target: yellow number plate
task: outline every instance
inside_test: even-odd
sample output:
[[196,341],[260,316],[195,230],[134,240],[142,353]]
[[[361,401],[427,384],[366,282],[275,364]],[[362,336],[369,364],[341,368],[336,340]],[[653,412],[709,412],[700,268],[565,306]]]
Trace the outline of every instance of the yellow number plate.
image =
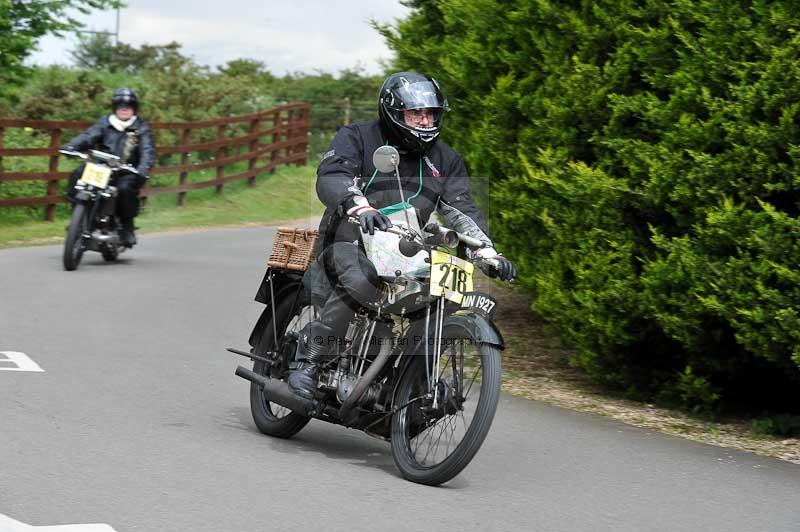
[[80,179],[83,183],[94,186],[98,188],[104,189],[107,187],[111,174],[111,168],[91,163],[87,163]]
[[461,303],[465,293],[473,291],[473,264],[452,255],[434,250],[431,255],[431,271],[430,294],[434,296],[440,296],[457,303]]

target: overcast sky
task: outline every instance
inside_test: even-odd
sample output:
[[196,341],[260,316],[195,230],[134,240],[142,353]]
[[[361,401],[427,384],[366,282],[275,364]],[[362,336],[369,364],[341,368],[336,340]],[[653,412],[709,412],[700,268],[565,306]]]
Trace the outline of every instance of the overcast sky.
[[[217,66],[235,58],[250,58],[263,61],[272,72],[279,75],[294,71],[312,72],[316,69],[334,73],[360,64],[370,73],[380,73],[379,60],[392,57],[382,38],[371,26],[369,21],[390,22],[405,16],[409,11],[396,0],[228,0],[213,2],[199,2],[195,0],[126,0],[128,6],[120,11],[120,41],[136,46],[143,44],[165,44],[174,40],[183,45],[183,53],[192,57],[200,64]],[[70,64],[69,51],[75,47],[75,37],[58,38],[47,36],[40,41],[40,49],[27,62],[34,64]],[[78,17],[86,21],[86,29],[98,31],[115,31],[115,12],[109,11]]]

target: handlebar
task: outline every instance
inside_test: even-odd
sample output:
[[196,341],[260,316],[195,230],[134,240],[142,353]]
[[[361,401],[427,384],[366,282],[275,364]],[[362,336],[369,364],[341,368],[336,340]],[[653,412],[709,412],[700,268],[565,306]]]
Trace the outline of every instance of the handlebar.
[[[468,235],[442,227],[434,223],[430,223],[425,226],[424,231],[434,235],[426,239],[420,234],[403,226],[392,226],[383,231],[394,234],[400,237],[399,250],[402,254],[408,257],[413,257],[420,251],[424,249],[430,249],[437,245],[443,245],[447,247],[455,247],[460,241],[474,251],[487,247],[486,243]],[[486,274],[492,277],[496,277],[500,269],[501,261],[494,257],[480,257],[474,254],[471,261]],[[359,219],[349,215],[348,222],[359,225]]]
[[72,157],[80,158],[84,160],[88,160],[88,155],[84,153],[77,151],[68,150],[62,149],[58,150],[60,154]]
[[134,174],[141,175],[135,167],[129,164],[122,164],[119,157],[115,155],[102,152],[95,150],[91,150],[91,155],[78,151],[59,149],[59,153],[66,156],[79,158],[85,161],[96,160],[106,164],[115,171],[119,171],[124,170]]
[[[455,247],[459,241],[471,249],[475,250],[487,247],[486,243],[468,235],[452,230],[441,227],[435,223],[430,223],[425,226],[424,231],[433,235],[441,238],[441,242],[436,242],[449,247]],[[385,230],[385,232],[395,234],[418,245],[424,246],[429,245],[421,239],[421,235],[412,230],[399,226],[393,225]],[[350,223],[359,224],[358,218],[351,216],[347,218]]]

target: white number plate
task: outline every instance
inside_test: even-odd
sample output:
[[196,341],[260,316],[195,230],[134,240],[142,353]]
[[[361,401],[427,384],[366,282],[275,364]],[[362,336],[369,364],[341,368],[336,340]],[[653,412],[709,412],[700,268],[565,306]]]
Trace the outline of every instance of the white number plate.
[[80,179],[83,183],[102,189],[106,188],[110,179],[111,173],[111,168],[91,163],[87,163]]
[[473,275],[474,267],[472,263],[461,259],[453,255],[434,250],[431,254],[431,271],[430,294],[434,296],[440,296],[457,303],[461,303],[465,293],[473,291]]

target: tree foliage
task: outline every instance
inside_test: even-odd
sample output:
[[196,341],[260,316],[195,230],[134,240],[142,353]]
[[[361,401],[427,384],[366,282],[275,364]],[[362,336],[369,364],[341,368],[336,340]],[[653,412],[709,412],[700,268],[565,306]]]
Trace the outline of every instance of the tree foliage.
[[23,81],[27,70],[22,62],[34,51],[39,38],[50,33],[59,35],[82,26],[81,22],[68,15],[72,9],[84,14],[93,9],[103,9],[120,6],[120,0],[0,0],[0,97],[4,96],[4,89]]
[[[245,58],[236,59],[214,69],[199,64],[182,53],[181,45],[173,42],[164,45],[150,44],[134,47],[122,42],[115,46],[107,36],[98,35],[81,41],[72,56],[83,66],[77,68],[58,66],[32,69],[23,83],[4,97],[0,94],[0,116],[47,120],[92,120],[110,111],[110,97],[115,88],[126,86],[136,90],[140,98],[140,114],[149,121],[180,122],[246,114],[267,109],[281,103],[305,101],[311,104],[309,151],[312,158],[327,151],[332,135],[344,122],[348,105],[350,121],[373,119],[377,114],[376,97],[381,78],[366,75],[358,68],[347,69],[336,75],[327,72],[297,73],[276,78],[261,61]],[[24,133],[11,127],[4,136],[5,147],[40,147],[44,136],[35,131]],[[15,197],[41,194],[41,183],[17,181],[5,183],[0,188],[0,197]],[[19,167],[28,163],[25,158],[5,158],[4,169],[11,171],[41,171],[42,168]],[[218,132],[208,127],[193,134],[193,141],[214,140]],[[179,140],[166,130],[157,130],[157,143],[172,144]],[[246,134],[249,122],[229,127],[229,135]],[[176,155],[160,156],[159,164],[177,164]],[[20,207],[20,211],[38,218],[41,214],[37,209]]]
[[123,42],[114,44],[106,34],[96,34],[79,40],[78,45],[71,53],[77,67],[52,67],[36,69],[21,89],[16,90],[14,110],[16,116],[43,119],[80,119],[106,111],[110,92],[118,86],[131,86],[139,92],[143,111],[151,121],[185,121],[258,111],[282,102],[307,101],[312,104],[312,131],[332,133],[343,123],[347,98],[351,111],[351,120],[369,119],[376,115],[375,98],[380,77],[366,75],[357,68],[343,70],[337,76],[326,72],[289,74],[282,77],[275,77],[263,62],[247,58],[234,59],[215,69],[199,64],[184,54],[180,43],[146,44],[136,47]]
[[395,26],[380,27],[397,56],[397,66],[431,73],[441,80],[455,110],[447,116],[449,138],[461,149],[476,174],[491,176],[491,225],[504,250],[521,264],[522,282],[534,295],[534,308],[553,321],[577,350],[576,361],[599,380],[631,391],[686,401],[686,396],[788,404],[800,410],[793,391],[800,382],[800,219],[800,1],[577,0],[415,0],[409,17]]
[[80,69],[135,74],[140,73],[147,69],[158,69],[176,62],[184,63],[186,59],[181,54],[182,45],[174,41],[164,45],[153,45],[145,44],[137,48],[123,42],[112,44],[110,35],[105,34],[92,34],[88,36],[79,36],[79,46],[70,52],[76,66]]

